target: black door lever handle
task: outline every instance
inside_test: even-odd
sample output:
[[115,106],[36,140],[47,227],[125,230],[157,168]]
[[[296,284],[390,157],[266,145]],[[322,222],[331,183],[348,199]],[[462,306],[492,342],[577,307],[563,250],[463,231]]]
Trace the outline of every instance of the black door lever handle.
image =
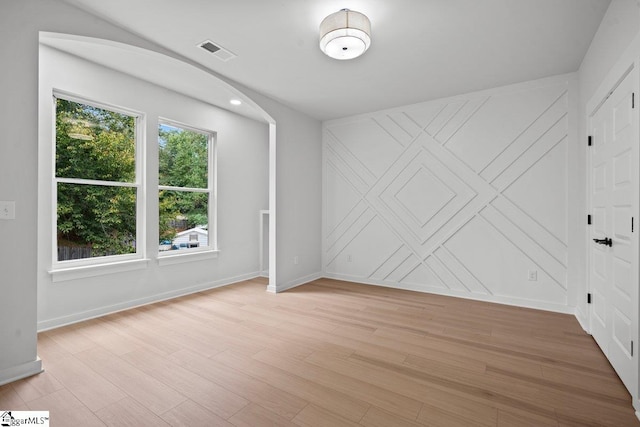
[[603,239],[593,239],[593,241],[599,244],[602,244],[607,246],[612,247],[612,239],[610,238],[605,238]]

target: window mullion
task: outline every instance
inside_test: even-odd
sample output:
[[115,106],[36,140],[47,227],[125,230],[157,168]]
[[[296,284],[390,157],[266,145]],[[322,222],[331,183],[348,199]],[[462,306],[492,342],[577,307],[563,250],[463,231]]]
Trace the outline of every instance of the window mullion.
[[176,191],[189,192],[206,193],[210,192],[210,188],[197,188],[183,187],[165,186],[161,186],[163,185],[159,186],[159,190]]
[[64,178],[56,177],[55,179],[57,183],[78,184],[87,185],[104,186],[119,187],[137,188],[141,185],[135,182],[131,183],[126,182],[108,181],[97,180],[74,178]]

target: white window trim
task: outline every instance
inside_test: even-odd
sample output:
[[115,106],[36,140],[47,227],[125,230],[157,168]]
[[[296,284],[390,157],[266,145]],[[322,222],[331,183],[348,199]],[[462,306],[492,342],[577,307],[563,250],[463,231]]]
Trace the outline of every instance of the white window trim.
[[115,260],[111,257],[104,257],[113,259],[112,260],[98,264],[60,268],[48,271],[52,278],[52,283],[93,277],[145,269],[148,265],[150,259],[137,259],[123,260],[119,257]]
[[158,185],[158,192],[162,190],[205,193],[209,194],[208,213],[208,245],[204,247],[182,249],[178,251],[174,251],[158,252],[157,256],[159,265],[170,265],[180,263],[216,258],[220,252],[217,243],[217,132],[215,131],[199,128],[166,118],[158,117],[158,127],[162,125],[166,125],[179,128],[206,135],[208,138],[208,160],[207,164],[208,184],[208,188],[195,188]]
[[199,261],[213,259],[217,258],[220,251],[218,250],[212,250],[207,247],[207,250],[196,250],[199,248],[185,249],[177,251],[166,251],[172,253],[160,253],[157,260],[160,266],[180,264],[182,263]]
[[[147,266],[145,238],[146,234],[145,210],[144,161],[144,133],[146,118],[144,113],[99,102],[70,93],[53,89],[53,112],[52,123],[53,131],[51,160],[52,164],[52,215],[51,219],[52,227],[51,243],[52,247],[51,273],[53,282],[94,276],[142,268]],[[55,123],[55,118],[57,113],[56,102],[58,98],[107,110],[126,115],[134,118],[136,130],[135,149],[135,181],[130,183],[126,182],[92,180],[77,178],[57,178],[56,173],[56,139],[57,131]],[[57,240],[57,188],[59,183],[136,188],[136,252],[132,254],[115,255],[62,261],[58,261]]]

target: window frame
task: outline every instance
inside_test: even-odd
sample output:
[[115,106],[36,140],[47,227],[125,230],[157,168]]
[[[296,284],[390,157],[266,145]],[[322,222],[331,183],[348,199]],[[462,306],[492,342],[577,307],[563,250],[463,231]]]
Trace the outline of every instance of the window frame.
[[[199,260],[217,256],[219,251],[217,243],[217,132],[209,129],[201,128],[168,118],[159,116],[156,136],[158,140],[160,126],[165,125],[201,134],[207,136],[207,188],[199,188],[168,186],[158,184],[157,193],[158,209],[159,207],[159,194],[161,190],[208,194],[208,204],[207,208],[208,222],[208,246],[189,248],[172,251],[156,252],[159,264],[172,264],[184,261]],[[158,151],[158,169],[156,173],[159,178],[159,144],[156,140]],[[160,224],[158,215],[158,230]],[[157,239],[159,245],[159,235]]]
[[[146,210],[144,173],[145,157],[144,142],[146,118],[145,113],[101,102],[85,97],[54,89],[52,99],[53,104],[52,127],[52,153],[51,160],[52,164],[51,177],[52,234],[51,238],[52,250],[52,269],[49,273],[67,277],[74,278],[76,270],[78,277],[88,277],[105,273],[104,266],[111,265],[123,267],[125,271],[135,268],[136,262],[145,260],[146,254],[145,233],[146,227],[145,214]],[[131,182],[109,181],[95,180],[80,178],[61,178],[57,176],[56,164],[57,152],[57,129],[56,125],[57,107],[57,99],[78,103],[128,116],[134,118],[135,128],[134,155],[135,167],[135,180]],[[91,185],[113,187],[134,188],[136,193],[136,238],[135,253],[103,256],[62,261],[58,261],[58,184]]]

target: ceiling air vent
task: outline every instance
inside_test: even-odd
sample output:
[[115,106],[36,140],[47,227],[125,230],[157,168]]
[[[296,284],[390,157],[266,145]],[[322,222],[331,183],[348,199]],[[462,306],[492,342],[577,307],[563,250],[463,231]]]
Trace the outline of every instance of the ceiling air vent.
[[229,61],[231,59],[235,58],[237,55],[224,48],[220,46],[215,44],[209,40],[207,40],[197,45],[201,48],[212,54],[212,55],[225,62]]

